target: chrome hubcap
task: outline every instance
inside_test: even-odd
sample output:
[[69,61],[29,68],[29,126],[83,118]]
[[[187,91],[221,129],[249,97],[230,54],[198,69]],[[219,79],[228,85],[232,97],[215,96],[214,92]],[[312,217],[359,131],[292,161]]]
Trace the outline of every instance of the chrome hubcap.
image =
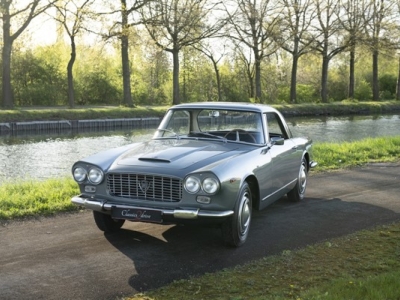
[[299,177],[299,194],[304,194],[306,188],[307,180],[307,171],[306,167],[304,163],[303,162],[300,168]]
[[248,195],[247,193],[243,195],[241,209],[240,207],[239,214],[239,220],[238,224],[240,228],[239,229],[241,235],[245,235],[247,232],[249,227],[251,216],[250,199],[249,201]]

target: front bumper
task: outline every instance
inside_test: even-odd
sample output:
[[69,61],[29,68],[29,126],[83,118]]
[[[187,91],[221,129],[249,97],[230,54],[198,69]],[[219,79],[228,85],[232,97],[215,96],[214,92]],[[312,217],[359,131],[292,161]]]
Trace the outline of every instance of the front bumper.
[[141,206],[125,205],[110,203],[102,200],[98,200],[91,198],[86,198],[79,195],[71,199],[72,203],[76,205],[81,206],[94,211],[109,213],[111,212],[112,208],[137,209],[142,209],[156,210],[161,211],[162,215],[172,217],[178,219],[186,219],[209,218],[223,218],[231,216],[234,212],[233,210],[221,211],[211,211],[196,209],[173,209],[157,208]]

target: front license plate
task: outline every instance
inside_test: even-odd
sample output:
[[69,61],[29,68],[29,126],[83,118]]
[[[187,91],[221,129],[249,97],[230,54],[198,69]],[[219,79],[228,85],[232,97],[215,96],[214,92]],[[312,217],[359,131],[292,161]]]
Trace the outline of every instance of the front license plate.
[[162,215],[161,211],[153,210],[141,209],[137,209],[121,208],[113,207],[111,212],[111,216],[116,219],[124,219],[132,221],[148,222],[152,222],[161,223],[162,221]]

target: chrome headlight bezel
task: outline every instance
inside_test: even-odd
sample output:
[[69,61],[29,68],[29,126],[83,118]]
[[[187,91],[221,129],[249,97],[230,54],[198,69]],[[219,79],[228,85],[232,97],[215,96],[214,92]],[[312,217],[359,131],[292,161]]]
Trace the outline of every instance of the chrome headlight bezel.
[[101,183],[103,181],[104,177],[104,172],[100,169],[96,167],[91,167],[87,175],[87,177],[90,183],[97,185]]
[[81,183],[85,181],[87,177],[87,173],[86,169],[80,166],[77,166],[73,171],[73,177],[76,182]]
[[204,194],[211,195],[215,194],[219,191],[220,187],[220,183],[217,177],[212,174],[193,174],[188,176],[187,176],[185,180],[184,181],[184,187],[187,192],[191,194]]
[[214,194],[218,191],[220,186],[219,182],[216,178],[210,177],[208,177],[204,179],[202,183],[202,190],[208,194]]
[[199,192],[201,188],[201,182],[199,178],[195,176],[191,175],[186,178],[184,182],[184,187],[187,192],[191,194],[195,194]]

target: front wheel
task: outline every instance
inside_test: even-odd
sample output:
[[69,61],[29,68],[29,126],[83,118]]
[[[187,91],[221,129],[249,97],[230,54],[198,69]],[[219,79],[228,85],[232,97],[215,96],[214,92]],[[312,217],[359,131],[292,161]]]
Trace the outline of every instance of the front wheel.
[[121,219],[113,219],[110,215],[102,213],[97,211],[93,211],[93,214],[95,222],[98,228],[102,231],[107,232],[105,233],[110,233],[118,231],[122,226],[124,224],[125,220]]
[[302,162],[300,166],[298,177],[295,187],[288,193],[287,194],[288,198],[293,202],[298,202],[304,199],[307,183],[308,170],[307,165],[307,161],[303,156]]
[[230,246],[238,247],[244,244],[248,236],[251,221],[252,211],[252,198],[251,191],[248,184],[245,182],[242,186],[240,190],[239,197],[236,203],[235,208],[234,214],[225,221],[221,226],[223,239],[226,244]]

